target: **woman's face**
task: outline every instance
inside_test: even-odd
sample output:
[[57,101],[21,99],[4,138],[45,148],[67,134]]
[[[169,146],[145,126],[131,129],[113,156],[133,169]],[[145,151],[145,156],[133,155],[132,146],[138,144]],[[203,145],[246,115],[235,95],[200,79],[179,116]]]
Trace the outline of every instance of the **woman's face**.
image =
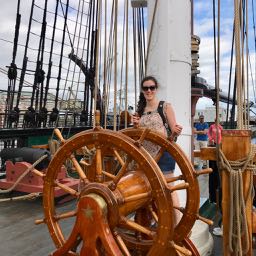
[[157,88],[157,87],[154,81],[152,80],[148,80],[144,82],[142,87],[142,91],[146,100],[152,100],[155,96]]

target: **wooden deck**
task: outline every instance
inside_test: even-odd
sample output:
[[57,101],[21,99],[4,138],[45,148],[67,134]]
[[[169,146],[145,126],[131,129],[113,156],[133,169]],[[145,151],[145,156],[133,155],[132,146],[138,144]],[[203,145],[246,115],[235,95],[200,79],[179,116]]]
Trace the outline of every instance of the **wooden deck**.
[[[31,201],[24,201],[4,202],[0,203],[0,255],[11,256],[44,256],[48,255],[56,249],[50,236],[46,224],[36,225],[33,222],[37,219],[42,219],[43,215],[42,205],[42,201],[41,197]],[[59,206],[59,207],[68,209],[74,205],[75,201],[69,202]],[[69,229],[68,224],[66,223],[67,227],[65,228]]]

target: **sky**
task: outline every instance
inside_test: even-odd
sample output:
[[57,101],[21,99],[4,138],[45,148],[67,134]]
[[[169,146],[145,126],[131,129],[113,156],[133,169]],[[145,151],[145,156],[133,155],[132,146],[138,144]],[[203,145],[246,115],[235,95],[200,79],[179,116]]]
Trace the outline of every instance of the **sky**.
[[[194,0],[194,34],[199,36],[201,38],[200,51],[199,49],[200,76],[206,79],[209,85],[215,86],[214,59],[213,15],[213,1],[198,0]],[[224,92],[228,91],[229,78],[231,55],[233,29],[234,11],[233,4],[234,6],[234,0],[221,1],[220,10],[220,58],[220,89]],[[248,33],[249,51],[251,66],[252,67],[249,72],[249,84],[251,100],[254,101],[255,97],[253,86],[255,78],[255,45],[253,23],[253,11],[252,4],[253,0],[248,2]],[[205,105],[211,105],[211,101],[204,98],[198,103],[198,108]],[[216,20],[217,18],[217,0],[215,0],[216,4],[215,11],[216,9]],[[233,69],[232,84],[233,86],[234,71],[234,67]],[[217,19],[216,21],[216,34],[217,32]],[[236,63],[234,59],[232,63]],[[254,4],[254,11],[255,9],[255,2]]]
[[[200,37],[201,40],[199,54],[200,72],[199,76],[203,77],[208,83],[210,85],[214,86],[214,65],[213,32],[213,1],[198,0],[194,0],[194,34]],[[233,0],[221,1],[221,33],[220,54],[221,58],[220,69],[220,89],[225,92],[228,90],[228,86],[230,67],[230,58],[233,24]],[[0,11],[0,69],[6,70],[12,59],[12,53],[15,23],[16,17],[17,0],[10,1],[2,1]],[[254,100],[254,93],[252,89],[252,86],[255,75],[255,47],[254,32],[252,19],[253,11],[252,4],[254,0],[248,1],[249,7],[249,37],[248,35],[251,66],[250,75],[254,78],[249,80],[251,100]],[[30,10],[31,0],[21,0],[22,25],[20,31],[20,44],[25,44],[26,33],[27,29],[26,25],[28,21]],[[6,74],[0,73],[0,89],[7,89],[8,81]],[[206,106],[212,106],[212,101],[204,98],[199,100],[197,108],[203,108]],[[17,62],[21,62],[23,55],[17,56]],[[129,68],[130,72],[133,72],[133,67],[130,61]],[[49,4],[53,6],[55,0],[48,0]],[[119,2],[119,8],[122,9],[123,4],[123,0]],[[22,49],[22,47],[18,47],[18,51]],[[129,53],[132,59],[132,52]],[[70,49],[66,49],[68,54]],[[36,0],[37,3],[43,2]],[[121,13],[120,20],[123,18]],[[108,7],[110,8],[110,3]]]

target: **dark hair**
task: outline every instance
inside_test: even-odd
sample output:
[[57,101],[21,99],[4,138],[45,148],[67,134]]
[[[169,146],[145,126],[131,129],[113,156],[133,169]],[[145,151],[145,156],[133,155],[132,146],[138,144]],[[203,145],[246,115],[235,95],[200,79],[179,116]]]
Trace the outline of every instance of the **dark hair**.
[[[143,113],[146,106],[146,100],[143,93],[141,92],[139,96],[139,100],[137,106],[137,111],[136,111],[140,117],[141,117]],[[151,76],[147,76],[143,78],[140,84],[140,88],[142,88],[145,81],[147,81],[152,80],[155,84],[156,88],[158,88],[158,82],[155,77]]]

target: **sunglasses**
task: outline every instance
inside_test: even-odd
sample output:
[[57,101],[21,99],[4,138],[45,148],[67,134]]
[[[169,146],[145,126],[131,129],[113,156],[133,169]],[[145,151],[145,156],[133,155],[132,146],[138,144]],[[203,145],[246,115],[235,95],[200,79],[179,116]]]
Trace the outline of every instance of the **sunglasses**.
[[148,91],[148,90],[152,91],[156,90],[156,85],[151,85],[153,86],[142,86],[142,90],[144,91]]

